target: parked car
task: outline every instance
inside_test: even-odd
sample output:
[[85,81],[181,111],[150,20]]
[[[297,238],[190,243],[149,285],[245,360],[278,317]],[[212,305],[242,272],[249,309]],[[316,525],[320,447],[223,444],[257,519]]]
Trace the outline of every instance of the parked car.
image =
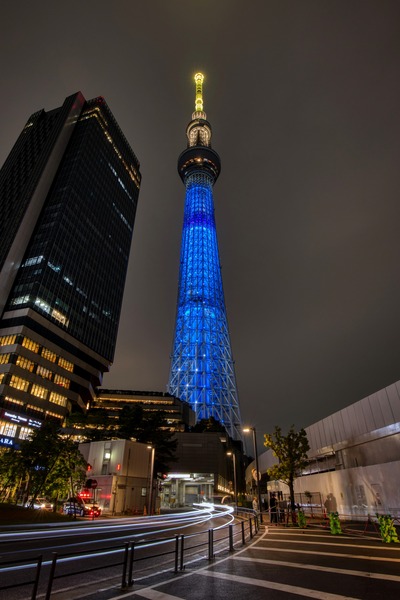
[[85,504],[84,513],[86,516],[95,517],[99,517],[101,513],[101,508],[96,504]]
[[81,498],[77,497],[70,497],[63,505],[63,513],[69,515],[85,516],[85,504]]
[[32,504],[32,498],[28,498],[28,500],[25,504],[25,507],[44,510],[52,510],[53,508],[53,504],[47,500],[48,499],[42,497],[38,497]]

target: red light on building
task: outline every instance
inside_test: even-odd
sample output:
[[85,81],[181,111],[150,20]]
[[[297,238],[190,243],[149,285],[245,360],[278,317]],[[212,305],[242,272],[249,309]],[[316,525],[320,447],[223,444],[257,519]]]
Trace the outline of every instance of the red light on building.
[[119,471],[121,470],[121,465],[122,464],[118,463],[116,468],[118,472]]

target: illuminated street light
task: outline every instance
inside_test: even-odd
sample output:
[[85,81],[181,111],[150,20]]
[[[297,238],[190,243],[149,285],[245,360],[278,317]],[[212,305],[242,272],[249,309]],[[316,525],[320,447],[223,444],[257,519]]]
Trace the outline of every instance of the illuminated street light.
[[150,515],[152,514],[153,492],[153,485],[154,467],[155,449],[153,446],[149,445],[147,447],[150,451],[151,449],[150,468],[150,473],[149,494],[149,503],[148,514]]
[[236,457],[234,452],[233,451],[229,451],[225,454],[227,454],[227,456],[232,456],[233,462],[234,482],[234,494],[235,510],[236,515],[237,513],[237,486],[236,467]]
[[257,442],[256,435],[256,427],[245,427],[242,431],[246,433],[252,432],[253,438],[254,451],[256,464],[256,477],[257,485],[258,499],[258,503],[260,515],[260,522],[263,523],[262,507],[261,503],[260,480],[260,476],[258,458]]

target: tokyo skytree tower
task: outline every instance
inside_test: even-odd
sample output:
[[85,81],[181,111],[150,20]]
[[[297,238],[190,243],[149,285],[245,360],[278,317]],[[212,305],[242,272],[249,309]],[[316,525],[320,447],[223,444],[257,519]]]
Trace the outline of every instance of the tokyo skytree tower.
[[241,439],[241,419],[224,297],[213,203],[213,186],[220,173],[220,157],[211,147],[211,126],[203,109],[203,74],[197,73],[195,77],[195,109],[186,130],[188,145],[178,158],[178,171],[186,190],[180,261],[179,283],[175,330],[169,382],[169,392],[190,404],[197,416],[197,420],[213,417],[224,425],[229,435],[235,439]]

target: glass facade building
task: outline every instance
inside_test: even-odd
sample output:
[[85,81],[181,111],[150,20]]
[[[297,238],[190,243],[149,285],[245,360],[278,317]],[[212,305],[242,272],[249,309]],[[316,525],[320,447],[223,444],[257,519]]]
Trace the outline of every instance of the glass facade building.
[[174,341],[168,392],[190,403],[198,419],[214,418],[222,424],[232,438],[241,439],[241,419],[223,289],[213,202],[213,186],[220,172],[220,160],[218,155],[211,147],[211,126],[206,117],[202,103],[202,75],[195,75],[196,86],[196,100],[195,111],[186,131],[188,142],[187,148],[179,157],[178,170],[186,189],[186,193],[182,237],[178,297]]
[[2,212],[0,254],[0,414],[7,421],[7,413],[16,425],[51,418],[61,422],[75,404],[85,408],[94,397],[94,388],[101,383],[103,373],[109,369],[113,359],[141,178],[137,159],[103,98],[87,101],[78,93],[66,99],[62,107],[48,112],[41,110],[30,117],[0,173],[0,200]]

